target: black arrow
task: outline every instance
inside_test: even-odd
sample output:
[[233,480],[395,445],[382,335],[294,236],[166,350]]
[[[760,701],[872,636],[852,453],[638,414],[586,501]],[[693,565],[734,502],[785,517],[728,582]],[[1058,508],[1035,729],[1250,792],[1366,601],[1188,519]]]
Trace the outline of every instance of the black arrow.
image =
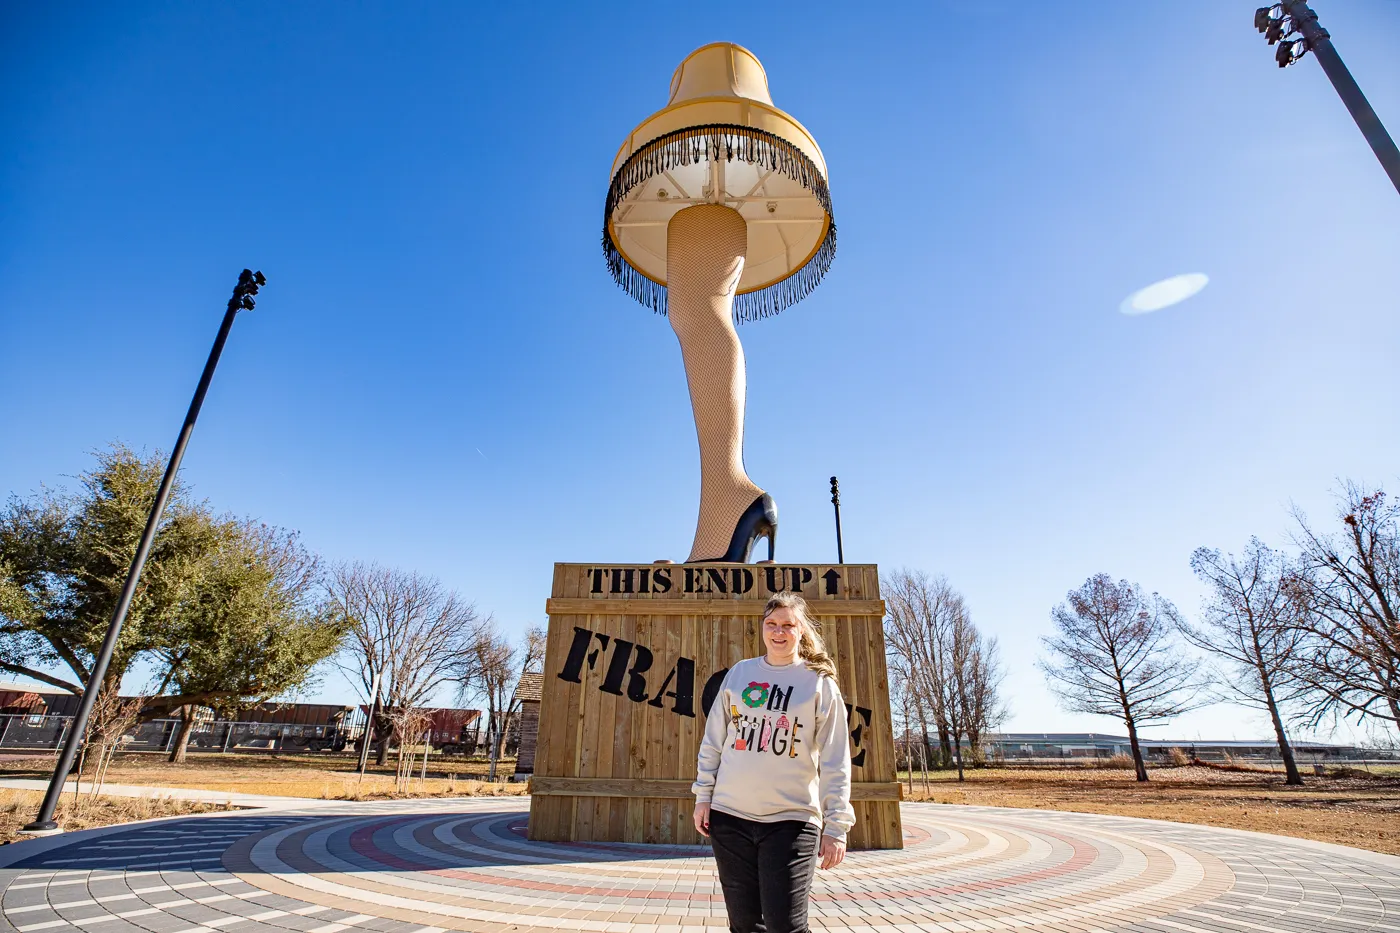
[[821,576],[825,583],[825,595],[836,595],[838,592],[837,586],[841,578],[839,572],[834,569],[831,569]]

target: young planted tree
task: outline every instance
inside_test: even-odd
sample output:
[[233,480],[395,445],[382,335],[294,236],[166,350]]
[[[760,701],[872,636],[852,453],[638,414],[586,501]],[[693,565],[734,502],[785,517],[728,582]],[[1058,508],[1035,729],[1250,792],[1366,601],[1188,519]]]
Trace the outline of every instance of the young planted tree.
[[1308,718],[1314,725],[1331,713],[1364,722],[1385,724],[1391,731],[1400,728],[1400,502],[1389,500],[1382,490],[1369,490],[1349,482],[1340,497],[1341,532],[1333,535],[1315,531],[1300,513],[1295,513],[1298,528],[1295,539],[1301,550],[1302,571],[1296,578],[1296,592],[1303,609],[1299,624],[1304,636],[1293,671],[1312,694]]
[[1056,634],[1041,640],[1053,656],[1038,663],[1067,710],[1119,718],[1128,732],[1138,782],[1149,781],[1137,731],[1154,723],[1164,722],[1200,705],[1193,701],[1200,689],[1196,680],[1199,664],[1181,653],[1173,638],[1180,617],[1173,605],[1155,593],[1146,597],[1138,586],[1099,573],[1067,595],[1067,601],[1051,610]]
[[489,620],[481,620],[474,606],[433,578],[371,564],[355,563],[333,567],[325,585],[324,613],[346,632],[340,666],[358,680],[368,703],[377,683],[384,702],[378,721],[370,723],[378,738],[377,765],[385,765],[391,741],[417,743],[422,708],[453,674],[458,659]]
[[1186,640],[1226,663],[1228,670],[1214,679],[1226,696],[1245,705],[1265,711],[1270,717],[1290,786],[1303,783],[1284,724],[1284,709],[1299,696],[1301,686],[1290,670],[1307,636],[1300,625],[1299,602],[1292,593],[1297,571],[1285,555],[1252,538],[1240,559],[1208,548],[1197,549],[1190,558],[1193,571],[1210,588],[1203,604],[1200,625],[1179,620],[1179,631]]

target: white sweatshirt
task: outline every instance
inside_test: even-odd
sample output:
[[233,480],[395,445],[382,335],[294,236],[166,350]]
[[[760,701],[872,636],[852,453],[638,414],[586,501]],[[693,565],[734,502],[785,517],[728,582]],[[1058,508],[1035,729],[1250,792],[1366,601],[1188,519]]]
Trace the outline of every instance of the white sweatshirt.
[[811,671],[801,659],[787,666],[773,666],[762,657],[740,661],[728,672],[708,714],[693,789],[698,804],[709,802],[715,810],[761,823],[796,819],[821,826],[823,833],[841,840],[856,821],[850,802],[851,764],[844,701],[835,680]]

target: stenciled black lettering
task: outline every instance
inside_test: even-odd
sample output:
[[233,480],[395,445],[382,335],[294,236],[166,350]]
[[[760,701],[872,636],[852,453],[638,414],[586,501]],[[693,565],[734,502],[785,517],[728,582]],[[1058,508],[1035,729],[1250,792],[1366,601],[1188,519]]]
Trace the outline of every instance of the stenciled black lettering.
[[636,658],[628,673],[627,698],[634,702],[644,702],[647,698],[647,685],[643,673],[650,669],[654,659],[652,652],[644,646],[639,644],[634,646],[634,651]]
[[849,726],[853,717],[859,719],[849,733],[852,752],[851,760],[854,767],[863,766],[867,752],[862,746],[863,732],[871,726],[872,709],[845,703]]
[[603,578],[607,571],[602,568],[592,568],[588,572],[592,580],[590,592],[595,594],[599,594],[603,592]]
[[688,567],[684,569],[684,592],[689,593],[704,592],[703,585],[703,574],[696,569]]
[[574,683],[581,683],[581,673],[587,649],[595,633],[585,628],[575,627],[573,639],[563,667],[557,675],[559,679]]
[[769,566],[764,568],[766,587],[770,593],[776,593],[782,591],[785,587],[784,583],[780,581],[779,576],[783,573],[782,569],[774,566]]
[[745,568],[732,568],[730,572],[732,580],[731,585],[731,592],[737,595],[747,594],[753,589],[754,579],[753,572]]
[[627,671],[627,666],[634,644],[630,641],[618,638],[613,640],[613,654],[607,671],[603,681],[598,688],[602,691],[617,696],[622,696],[622,684]]
[[706,592],[712,592],[716,590],[721,593],[728,593],[728,581],[726,580],[724,571],[712,568],[707,570],[707,583]]
[[651,571],[648,569],[641,569],[638,573],[639,575],[637,589],[637,593],[650,593],[650,579]]
[[588,654],[587,661],[590,670],[596,669],[596,663],[600,653],[606,651],[610,640],[610,636],[600,633],[593,633],[599,643],[598,647]]
[[[661,709],[664,699],[669,697],[674,699],[671,711],[694,719],[694,695],[695,663],[692,659],[680,657],[661,685],[656,695],[648,704]],[[671,689],[674,680],[675,688]]]
[[702,690],[701,699],[702,714],[707,717],[714,702],[721,688],[725,676],[730,668],[723,668],[713,673],[707,680]]
[[652,575],[653,582],[652,593],[668,593],[672,587],[672,582],[671,569],[662,567],[655,569]]
[[614,568],[611,570],[612,582],[610,593],[634,593],[635,570],[626,568]]

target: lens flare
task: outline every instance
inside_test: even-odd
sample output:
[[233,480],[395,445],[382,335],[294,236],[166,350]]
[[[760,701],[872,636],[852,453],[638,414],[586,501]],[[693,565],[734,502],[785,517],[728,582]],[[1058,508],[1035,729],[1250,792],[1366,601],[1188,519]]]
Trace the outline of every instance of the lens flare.
[[1199,273],[1191,273],[1178,275],[1156,282],[1135,292],[1122,301],[1120,311],[1123,315],[1136,316],[1151,313],[1179,303],[1195,295],[1205,287],[1209,280],[1207,275]]

